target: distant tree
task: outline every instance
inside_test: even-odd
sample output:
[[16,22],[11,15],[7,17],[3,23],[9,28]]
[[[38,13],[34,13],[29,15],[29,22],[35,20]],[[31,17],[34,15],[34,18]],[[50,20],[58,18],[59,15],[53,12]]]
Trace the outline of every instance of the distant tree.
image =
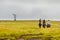
[[13,14],[14,18],[14,21],[16,21],[16,14]]

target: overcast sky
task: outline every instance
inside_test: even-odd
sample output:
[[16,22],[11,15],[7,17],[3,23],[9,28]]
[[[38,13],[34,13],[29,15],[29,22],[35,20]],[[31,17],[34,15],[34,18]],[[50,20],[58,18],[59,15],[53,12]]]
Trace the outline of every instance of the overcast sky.
[[17,17],[17,19],[40,19],[38,18],[45,19],[60,19],[60,0],[0,0],[0,19],[13,19],[13,15],[11,15],[15,13]]

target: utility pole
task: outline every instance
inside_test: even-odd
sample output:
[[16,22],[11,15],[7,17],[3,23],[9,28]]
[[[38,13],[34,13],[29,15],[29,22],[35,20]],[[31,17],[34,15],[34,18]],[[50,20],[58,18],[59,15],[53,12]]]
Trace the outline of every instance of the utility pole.
[[14,18],[14,21],[16,21],[16,14],[13,14]]

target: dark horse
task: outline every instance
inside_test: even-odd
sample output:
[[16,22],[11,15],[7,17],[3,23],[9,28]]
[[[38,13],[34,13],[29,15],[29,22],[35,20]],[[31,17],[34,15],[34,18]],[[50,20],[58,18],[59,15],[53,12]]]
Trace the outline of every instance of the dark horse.
[[39,28],[41,28],[41,18],[39,21]]
[[46,24],[45,20],[43,20],[43,28],[45,28]]

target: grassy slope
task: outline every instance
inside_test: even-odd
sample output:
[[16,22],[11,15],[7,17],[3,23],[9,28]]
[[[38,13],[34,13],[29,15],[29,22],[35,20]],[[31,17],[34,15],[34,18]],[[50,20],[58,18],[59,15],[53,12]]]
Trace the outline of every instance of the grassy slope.
[[54,37],[60,37],[60,21],[53,21],[55,22],[51,21],[51,28],[44,28],[46,29],[42,28],[39,28],[38,25],[38,21],[30,21],[26,20],[28,21],[0,21],[0,37],[6,37],[8,35],[17,36],[17,37],[23,34],[36,34],[43,33],[46,37],[46,35],[50,35]]

